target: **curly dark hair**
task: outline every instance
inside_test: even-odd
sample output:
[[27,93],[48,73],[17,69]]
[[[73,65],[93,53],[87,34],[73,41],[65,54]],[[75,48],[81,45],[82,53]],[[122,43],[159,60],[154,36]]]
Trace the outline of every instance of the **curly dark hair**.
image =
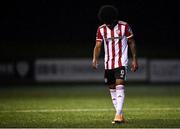
[[112,24],[116,19],[117,21],[118,17],[119,13],[117,8],[112,5],[104,5],[99,9],[98,16],[99,20],[103,23],[108,24]]

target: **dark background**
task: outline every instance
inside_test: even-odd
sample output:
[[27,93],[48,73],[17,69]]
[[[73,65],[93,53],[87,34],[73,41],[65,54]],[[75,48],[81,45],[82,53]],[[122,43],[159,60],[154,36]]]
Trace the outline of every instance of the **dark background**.
[[119,10],[120,14],[119,19],[129,23],[135,35],[135,39],[137,44],[138,54],[139,57],[156,58],[180,58],[178,35],[179,37],[179,4],[174,1],[165,1],[153,0],[149,1],[143,0],[111,0],[110,2],[106,1],[92,1],[58,0],[22,0],[12,1],[6,0],[0,2],[0,12],[1,16],[0,25],[0,57],[2,60],[7,59],[31,59],[47,57],[54,58],[60,58],[85,57],[92,58],[92,52],[95,42],[96,30],[99,25],[99,22],[97,18],[97,12],[101,5],[106,4],[111,4],[116,6]]

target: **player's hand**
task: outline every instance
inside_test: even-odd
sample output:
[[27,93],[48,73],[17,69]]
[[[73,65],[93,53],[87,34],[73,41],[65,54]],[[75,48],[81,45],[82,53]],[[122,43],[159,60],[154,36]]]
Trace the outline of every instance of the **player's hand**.
[[132,59],[131,68],[132,73],[133,72],[137,71],[138,67],[138,64],[136,59],[134,59],[133,61]]
[[93,69],[97,69],[98,67],[98,60],[93,59],[92,63],[92,67]]

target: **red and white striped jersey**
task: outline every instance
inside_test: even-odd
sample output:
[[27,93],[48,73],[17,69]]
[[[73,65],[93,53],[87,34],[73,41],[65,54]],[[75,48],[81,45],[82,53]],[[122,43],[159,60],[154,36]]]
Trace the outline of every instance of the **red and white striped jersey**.
[[98,28],[97,32],[96,41],[100,41],[104,43],[104,53],[105,51],[104,63],[105,69],[114,69],[123,66],[127,66],[128,64],[128,44],[127,42],[129,37],[130,39],[133,35],[133,33],[131,29],[127,23],[122,21],[118,21],[118,24],[112,29],[111,29],[105,24],[99,27]]

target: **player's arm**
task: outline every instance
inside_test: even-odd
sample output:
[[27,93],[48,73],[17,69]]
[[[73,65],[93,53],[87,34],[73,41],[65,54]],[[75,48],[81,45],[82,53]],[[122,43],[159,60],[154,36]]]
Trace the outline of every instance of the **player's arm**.
[[128,43],[131,51],[132,56],[131,69],[134,73],[138,68],[137,54],[136,49],[136,45],[135,41],[133,37],[132,37],[128,39]]
[[98,62],[101,49],[101,43],[102,45],[101,41],[98,41],[97,39],[96,44],[94,48],[93,55],[92,67],[95,69],[97,69]]

